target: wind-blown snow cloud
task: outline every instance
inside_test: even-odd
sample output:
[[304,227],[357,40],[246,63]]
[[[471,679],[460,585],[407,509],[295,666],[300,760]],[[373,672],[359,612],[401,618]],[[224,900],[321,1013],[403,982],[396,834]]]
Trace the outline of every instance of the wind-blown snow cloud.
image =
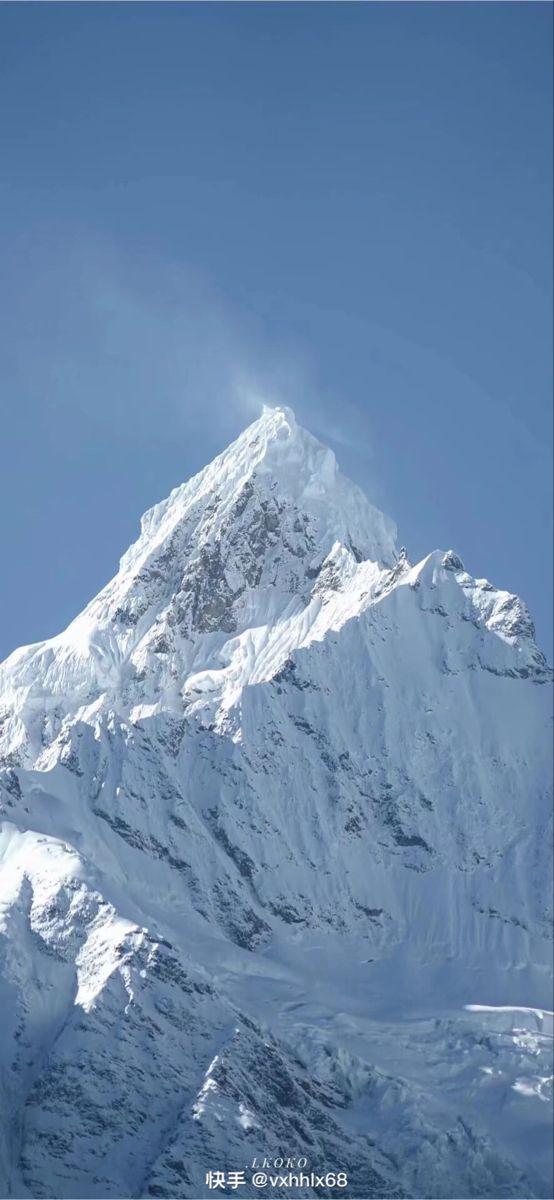
[[12,346],[17,371],[31,389],[41,388],[52,419],[64,437],[69,437],[80,419],[94,426],[109,423],[110,437],[128,442],[151,437],[161,441],[205,428],[222,440],[260,414],[263,404],[289,403],[308,419],[318,415],[314,371],[303,350],[274,346],[263,334],[260,323],[223,298],[193,266],[172,264],[152,254],[130,258],[103,238],[81,232],[68,238],[48,233],[16,251],[32,259],[34,290],[14,297]]
[[14,293],[10,337],[17,380],[41,397],[58,440],[69,442],[108,428],[110,438],[127,446],[151,440],[156,444],[205,435],[208,455],[261,413],[264,404],[292,406],[301,421],[335,444],[360,448],[355,416],[341,403],[341,427],[336,421],[337,399],[326,394],[305,344],[278,344],[264,332],[263,321],[226,298],[192,265],[171,263],[152,252],[130,256],[102,236],[81,230],[68,234],[47,230],[14,249],[14,257],[27,259],[33,270],[20,272],[26,278],[33,277],[33,289]]

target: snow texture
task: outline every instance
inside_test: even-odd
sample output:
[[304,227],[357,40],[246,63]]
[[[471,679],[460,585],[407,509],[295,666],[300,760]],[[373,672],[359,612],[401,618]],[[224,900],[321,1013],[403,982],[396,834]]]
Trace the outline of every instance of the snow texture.
[[[339,473],[334,455],[281,408],[267,410],[223,455],[143,516],[140,537],[122,558],[118,574],[59,637],[14,652],[0,668],[0,1193],[6,1197],[205,1197],[207,1170],[246,1170],[254,1158],[304,1156],[314,1172],[346,1170],[349,1197],[548,1197],[552,1195],[551,863],[551,677],[523,602],[468,573],[454,551],[435,551],[415,566],[396,545],[396,527]],[[277,1189],[264,1194],[314,1196],[311,1188]],[[247,1182],[238,1196],[264,1195]]]

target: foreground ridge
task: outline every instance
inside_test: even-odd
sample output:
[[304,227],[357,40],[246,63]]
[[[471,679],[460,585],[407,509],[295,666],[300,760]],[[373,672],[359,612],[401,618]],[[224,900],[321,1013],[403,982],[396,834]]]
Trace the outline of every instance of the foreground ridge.
[[257,1195],[247,1169],[254,1158],[305,1157],[315,1172],[345,1170],[349,1186],[329,1193],[360,1197],[549,1196],[552,1187],[550,1151],[552,1028],[544,1008],[550,994],[550,673],[523,601],[471,576],[453,550],[436,550],[415,566],[397,545],[395,526],[338,469],[334,454],[298,425],[290,409],[268,409],[215,461],[147,513],[114,578],[60,636],[14,652],[0,668],[0,948],[4,1031],[0,1038],[0,1192],[8,1196],[208,1196],[207,1170],[247,1171],[239,1196]]

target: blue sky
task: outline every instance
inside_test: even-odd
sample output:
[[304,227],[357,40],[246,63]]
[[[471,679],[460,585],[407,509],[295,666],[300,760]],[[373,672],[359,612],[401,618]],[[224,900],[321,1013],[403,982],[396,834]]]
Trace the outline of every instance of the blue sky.
[[114,572],[120,555],[137,533],[140,513],[209,460],[255,415],[263,400],[290,403],[301,421],[335,448],[341,465],[396,522],[413,561],[437,547],[454,547],[471,571],[522,595],[531,608],[543,646],[551,651],[551,391],[552,387],[551,4],[534,3],[446,4],[379,4],[5,4],[0,7],[1,234],[1,338],[0,551],[4,572],[0,653],[58,632]]

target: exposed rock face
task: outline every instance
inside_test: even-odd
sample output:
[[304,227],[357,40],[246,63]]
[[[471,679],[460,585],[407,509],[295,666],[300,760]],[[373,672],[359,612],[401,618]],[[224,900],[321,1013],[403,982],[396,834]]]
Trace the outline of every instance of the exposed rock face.
[[[123,557],[119,573],[58,638],[17,651],[0,668],[0,1002],[0,1194],[12,1197],[207,1197],[206,1171],[247,1170],[237,1195],[254,1196],[251,1160],[306,1157],[314,1173],[345,1170],[349,1187],[326,1192],[355,1197],[551,1196],[549,1151],[551,1030],[542,1009],[550,997],[550,673],[521,600],[470,576],[454,551],[436,551],[414,567],[396,546],[394,525],[339,473],[333,454],[298,426],[288,409],[269,410],[212,464],[144,516],[139,541]],[[277,1183],[267,1195],[315,1195],[312,1184],[290,1190]]]

